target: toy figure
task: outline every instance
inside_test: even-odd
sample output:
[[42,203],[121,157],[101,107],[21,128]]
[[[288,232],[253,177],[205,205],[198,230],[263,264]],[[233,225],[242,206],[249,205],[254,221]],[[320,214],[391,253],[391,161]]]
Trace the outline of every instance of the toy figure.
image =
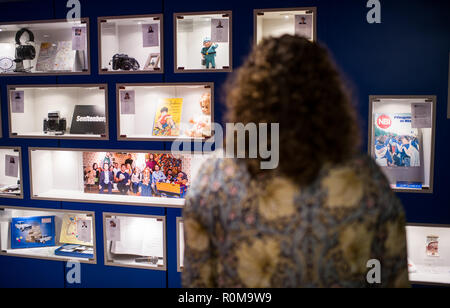
[[216,67],[215,59],[216,55],[216,49],[218,48],[218,44],[217,43],[213,43],[209,37],[206,37],[203,41],[203,46],[204,46],[201,51],[202,57],[204,61],[206,68],[209,69],[210,64],[212,68],[215,69]]
[[211,93],[204,93],[201,98],[200,102],[200,106],[202,111],[202,115],[197,116],[189,121],[193,126],[192,128],[186,131],[186,135],[190,137],[211,137]]
[[161,115],[157,121],[155,129],[157,130],[157,135],[162,135],[164,136],[171,135],[171,130],[176,128],[175,121],[174,123],[173,117],[167,112],[169,111],[167,107],[163,107],[160,111]]

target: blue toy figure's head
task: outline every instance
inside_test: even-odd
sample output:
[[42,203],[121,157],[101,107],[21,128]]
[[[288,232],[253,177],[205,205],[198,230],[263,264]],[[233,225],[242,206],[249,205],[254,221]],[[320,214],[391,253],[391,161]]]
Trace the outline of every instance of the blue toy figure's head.
[[203,45],[206,47],[210,47],[212,44],[211,38],[209,37],[205,37],[203,41]]

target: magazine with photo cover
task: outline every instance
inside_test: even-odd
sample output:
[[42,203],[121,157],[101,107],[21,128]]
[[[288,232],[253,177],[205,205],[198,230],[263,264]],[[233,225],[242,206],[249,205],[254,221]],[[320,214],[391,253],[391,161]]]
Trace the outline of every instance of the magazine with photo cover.
[[427,236],[426,245],[426,252],[427,256],[434,257],[439,257],[439,236],[431,235],[429,236]]
[[157,105],[156,110],[154,123],[153,130],[153,136],[180,136],[180,126],[182,110],[183,102],[183,98],[167,98],[161,100],[161,102]]
[[373,118],[372,154],[378,165],[382,168],[392,185],[399,187],[420,188],[424,180],[423,151],[422,146],[422,137],[421,130],[411,126],[411,113],[374,113]]

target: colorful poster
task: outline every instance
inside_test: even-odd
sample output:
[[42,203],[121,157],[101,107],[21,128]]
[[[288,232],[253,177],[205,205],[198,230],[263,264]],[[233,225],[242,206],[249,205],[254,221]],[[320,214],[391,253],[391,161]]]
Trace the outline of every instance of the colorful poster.
[[42,247],[55,246],[55,216],[40,216],[37,217],[12,218],[11,225],[11,249],[26,248],[31,248]]
[[159,24],[155,23],[156,24],[148,24],[142,25],[143,41],[143,47],[158,47],[159,45]]
[[14,113],[24,113],[24,91],[11,91],[11,112]]
[[223,43],[225,43],[229,41],[229,20],[227,19],[212,19],[211,22],[211,38],[212,42]]
[[153,136],[179,136],[180,132],[181,113],[182,113],[183,98],[168,98],[162,100],[157,106],[153,130]]
[[301,15],[295,15],[295,34],[301,36],[305,37],[310,40],[313,40],[313,16],[309,14],[303,14]]

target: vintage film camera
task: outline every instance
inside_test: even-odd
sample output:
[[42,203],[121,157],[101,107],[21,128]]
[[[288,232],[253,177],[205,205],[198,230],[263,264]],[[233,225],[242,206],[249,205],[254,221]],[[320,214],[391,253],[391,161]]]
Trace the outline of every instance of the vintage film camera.
[[60,118],[60,112],[58,111],[53,111],[48,113],[48,118],[44,119],[43,124],[43,129],[45,134],[49,134],[47,133],[58,135],[64,135],[66,131],[67,122],[65,118]]
[[128,56],[129,55],[123,54],[115,54],[112,59],[112,66],[113,70],[119,70],[119,69],[128,71],[131,70],[139,70],[140,66],[140,65],[136,59]]

